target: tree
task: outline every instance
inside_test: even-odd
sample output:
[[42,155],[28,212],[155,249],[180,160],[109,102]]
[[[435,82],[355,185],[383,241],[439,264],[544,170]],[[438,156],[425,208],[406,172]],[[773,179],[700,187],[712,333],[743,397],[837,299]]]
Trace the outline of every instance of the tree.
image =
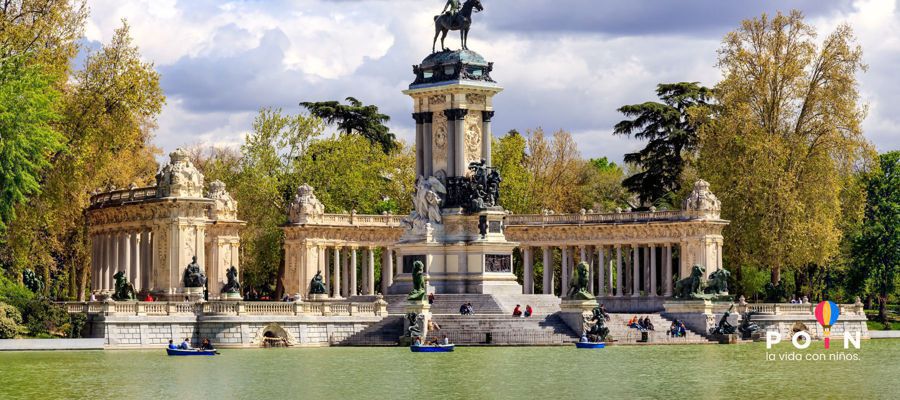
[[878,320],[887,324],[886,305],[890,296],[896,292],[898,276],[900,276],[900,151],[893,151],[880,155],[880,169],[868,179],[866,188],[867,196],[864,220],[860,234],[855,238],[853,246],[853,257],[856,268],[870,285],[877,297],[879,310]]
[[730,240],[724,254],[729,264],[770,269],[772,284],[780,281],[782,269],[802,267],[809,264],[828,265],[838,253],[842,234],[841,225],[845,219],[845,195],[853,184],[857,171],[865,166],[871,157],[871,147],[862,134],[860,125],[864,115],[857,89],[856,73],[864,68],[862,53],[848,25],[841,25],[818,46],[814,29],[805,23],[799,10],[786,15],[779,13],[771,18],[766,15],[742,22],[741,27],[726,36],[720,49],[718,64],[725,78],[714,88],[716,104],[712,117],[697,116],[701,123],[698,167],[701,176],[708,180],[722,203],[722,217],[732,221],[723,234]]
[[648,102],[620,107],[618,111],[633,119],[621,121],[615,125],[613,134],[629,136],[648,141],[647,145],[639,152],[625,154],[624,162],[637,164],[641,171],[625,179],[622,184],[632,192],[638,195],[641,204],[653,204],[671,192],[678,192],[682,185],[681,176],[687,160],[696,149],[698,141],[696,119],[690,115],[697,109],[707,106],[711,91],[695,82],[682,82],[669,84],[658,84],[656,93],[662,102]]
[[55,104],[59,94],[52,86],[53,82],[36,67],[24,65],[20,60],[8,59],[0,63],[0,237],[15,216],[15,207],[24,203],[32,195],[39,193],[41,176],[50,165],[50,158],[53,153],[61,149],[62,136],[50,125],[59,118]]
[[517,130],[512,130],[499,139],[493,139],[492,152],[492,166],[497,169],[502,178],[500,190],[500,205],[514,213],[524,213],[535,212],[533,192],[531,188],[533,177],[528,170],[528,156],[526,152],[526,139]]
[[[38,271],[45,282],[50,283],[52,274],[59,270],[68,272],[55,275],[74,279],[74,284],[46,285],[45,294],[55,297],[82,297],[90,266],[89,238],[83,211],[89,204],[91,192],[99,188],[124,187],[132,183],[143,185],[152,183],[157,167],[154,157],[158,150],[149,143],[151,130],[164,102],[164,97],[159,86],[159,77],[152,64],[141,61],[139,50],[132,43],[127,23],[116,31],[111,41],[98,51],[89,54],[83,68],[73,73],[67,80],[67,86],[59,106],[61,118],[55,127],[64,135],[64,146],[50,157],[51,166],[41,181],[42,192],[28,202],[17,207],[18,218],[10,227],[7,246],[0,250],[0,258],[16,273],[26,268]],[[59,288],[66,293],[50,293],[51,288]]]
[[628,207],[629,203],[629,195],[623,185],[624,171],[615,163],[610,161],[605,157],[588,160],[589,168],[586,168],[587,179],[587,183],[584,187],[587,196],[591,202],[593,210],[610,212],[618,208]]
[[381,145],[383,153],[388,153],[396,147],[395,136],[384,124],[391,120],[389,116],[380,113],[376,105],[365,105],[354,97],[347,97],[346,100],[350,105],[343,105],[336,101],[312,102],[301,102],[300,105],[306,108],[312,115],[322,119],[328,124],[336,124],[338,129],[345,134],[358,134],[368,139],[371,143]]
[[561,130],[556,132],[549,141],[541,128],[529,132],[527,141],[529,152],[528,172],[533,178],[530,190],[535,198],[532,212],[539,212],[543,209],[548,209],[558,213],[565,212],[573,213],[591,207],[590,201],[585,195],[583,188],[587,180],[587,176],[584,172],[588,166],[585,160],[581,158],[577,145],[570,133]]

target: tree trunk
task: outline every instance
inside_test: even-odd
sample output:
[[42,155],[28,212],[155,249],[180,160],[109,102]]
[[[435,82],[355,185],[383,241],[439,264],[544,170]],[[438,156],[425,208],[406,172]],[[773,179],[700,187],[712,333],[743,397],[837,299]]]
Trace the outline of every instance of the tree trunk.
[[777,267],[773,267],[771,274],[771,282],[772,284],[777,286],[779,283],[781,279],[781,271],[780,267],[776,266]]
[[886,308],[887,296],[883,295],[879,295],[879,302],[878,321],[882,322],[883,323],[887,323]]

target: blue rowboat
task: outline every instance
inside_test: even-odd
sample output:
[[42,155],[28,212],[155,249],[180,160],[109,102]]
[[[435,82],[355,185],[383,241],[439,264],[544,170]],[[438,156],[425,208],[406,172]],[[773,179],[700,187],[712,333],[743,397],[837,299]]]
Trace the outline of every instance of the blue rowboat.
[[580,349],[592,349],[605,348],[605,342],[576,342],[576,347]]
[[438,345],[434,346],[424,345],[414,345],[410,346],[411,352],[453,352],[455,345],[451,344],[449,345]]
[[213,356],[219,353],[215,350],[207,350],[191,349],[187,350],[177,349],[168,349],[167,347],[166,351],[169,356]]

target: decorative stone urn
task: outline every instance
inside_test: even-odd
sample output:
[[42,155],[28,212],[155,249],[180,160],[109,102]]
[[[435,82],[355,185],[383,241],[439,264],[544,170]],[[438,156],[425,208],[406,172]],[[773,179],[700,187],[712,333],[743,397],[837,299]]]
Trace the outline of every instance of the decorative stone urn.
[[324,213],[324,205],[318,200],[314,194],[314,189],[306,183],[298,187],[297,192],[293,201],[289,208],[289,221],[294,224],[301,224],[306,223],[311,219],[320,216]]
[[717,219],[720,217],[721,203],[713,193],[709,190],[710,184],[706,181],[701,179],[696,182],[691,193],[684,201],[683,208],[687,211],[698,211],[706,217],[712,219]]
[[226,189],[226,184],[218,180],[216,180],[210,183],[210,189],[206,197],[215,201],[215,206],[210,209],[210,219],[217,220],[237,220],[237,203],[232,197]]

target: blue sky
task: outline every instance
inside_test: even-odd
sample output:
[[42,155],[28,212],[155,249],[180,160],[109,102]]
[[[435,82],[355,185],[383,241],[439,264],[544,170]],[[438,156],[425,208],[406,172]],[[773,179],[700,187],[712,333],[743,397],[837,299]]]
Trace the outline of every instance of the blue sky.
[[[863,128],[880,152],[900,148],[900,93],[896,71],[900,57],[900,8],[894,0],[827,1],[803,0],[770,1],[692,0],[675,1],[537,0],[482,0],[486,11],[476,15],[469,46],[496,64],[492,75],[506,90],[495,98],[494,134],[540,127],[549,131],[564,129],[572,132],[584,157],[606,156],[620,162],[624,153],[643,147],[641,142],[611,135],[612,126],[622,118],[615,110],[620,106],[652,99],[657,82],[696,81],[712,86],[721,77],[715,66],[720,39],[743,19],[778,10],[801,9],[822,38],[842,21],[853,25],[870,69],[860,76],[860,92],[870,111]],[[86,33],[89,42],[107,41],[123,17],[129,21],[135,41],[146,59],[153,62],[162,75],[162,86],[168,98],[154,141],[166,151],[194,143],[239,146],[258,109],[269,105],[297,113],[301,101],[334,100],[352,96],[377,105],[392,118],[390,128],[408,142],[412,136],[411,101],[399,92],[413,80],[411,67],[429,54],[433,32],[432,18],[443,6],[443,0],[283,0],[279,1],[143,0],[90,0],[91,16]],[[458,47],[457,36],[450,35],[448,45]]]

